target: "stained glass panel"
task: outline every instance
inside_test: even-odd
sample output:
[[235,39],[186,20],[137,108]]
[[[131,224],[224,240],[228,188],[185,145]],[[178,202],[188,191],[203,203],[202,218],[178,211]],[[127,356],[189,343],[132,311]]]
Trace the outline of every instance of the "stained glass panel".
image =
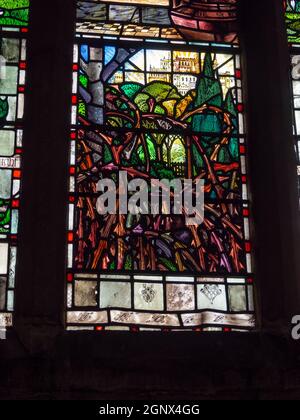
[[290,44],[291,60],[292,89],[293,93],[293,127],[296,153],[298,165],[298,173],[299,181],[298,185],[299,191],[299,198],[300,196],[300,1],[296,0],[292,0],[285,2],[286,8],[286,19],[288,38]]
[[[72,114],[72,129],[70,137],[70,180],[67,289],[67,329],[126,330],[138,331],[151,330],[248,330],[254,328],[253,284],[246,161],[247,145],[243,111],[242,74],[236,28],[236,1],[199,1],[161,2],[152,5],[147,1],[78,1],[76,42],[74,48]],[[203,223],[189,226],[186,215],[175,213],[176,193],[187,179],[193,185],[203,180],[204,210]],[[140,201],[139,214],[123,211],[124,175],[127,183],[138,182],[146,200]],[[103,204],[99,187],[104,179],[111,195],[115,194],[117,212],[101,212]],[[165,202],[164,188],[153,191],[153,180],[164,180],[175,183],[170,187],[172,204]],[[158,198],[160,207],[153,212],[152,197]],[[127,200],[132,203],[132,194],[128,191]]]
[[20,198],[20,186],[22,170],[21,164],[23,141],[22,142],[23,132],[22,123],[24,112],[24,102],[26,67],[26,38],[29,0],[12,1],[4,0],[0,2],[0,126],[0,333],[12,324],[12,317],[14,306],[15,268],[17,255],[18,223],[18,218]]

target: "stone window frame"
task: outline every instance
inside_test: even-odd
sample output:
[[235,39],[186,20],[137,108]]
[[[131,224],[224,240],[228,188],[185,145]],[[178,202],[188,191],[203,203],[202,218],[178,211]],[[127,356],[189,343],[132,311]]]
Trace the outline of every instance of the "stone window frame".
[[[16,305],[13,328],[8,332],[7,339],[0,341],[0,365],[4,366],[7,360],[28,360],[28,366],[34,366],[37,355],[46,374],[52,367],[58,377],[64,370],[71,371],[63,362],[72,359],[78,372],[84,367],[93,371],[90,381],[99,374],[99,388],[113,381],[109,373],[110,367],[124,372],[128,384],[140,381],[135,369],[138,365],[142,375],[147,372],[154,389],[158,387],[151,369],[159,375],[171,370],[187,372],[189,368],[203,373],[209,369],[242,367],[253,370],[268,361],[279,367],[285,363],[291,363],[295,359],[283,360],[289,350],[292,354],[297,343],[290,340],[291,318],[300,311],[299,224],[296,163],[293,146],[289,53],[285,32],[282,1],[266,0],[258,4],[252,0],[241,0],[239,13],[243,30],[241,36],[244,86],[249,142],[249,173],[253,205],[255,269],[257,282],[258,328],[254,333],[180,333],[162,334],[150,332],[138,334],[130,333],[65,332],[65,274],[69,143],[72,65],[72,57],[74,38],[75,4],[74,0],[62,0],[52,0],[49,10],[40,0],[31,0],[30,27],[28,43],[28,63],[26,109],[24,129],[23,185],[20,215],[19,254],[17,268]],[[193,383],[196,388],[203,379],[194,377]],[[270,150],[281,150],[270,159]],[[168,379],[165,386],[176,387]]]

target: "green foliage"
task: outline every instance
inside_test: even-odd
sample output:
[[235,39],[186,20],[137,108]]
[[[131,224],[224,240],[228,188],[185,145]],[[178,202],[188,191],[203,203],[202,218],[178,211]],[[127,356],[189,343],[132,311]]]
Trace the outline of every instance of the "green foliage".
[[141,163],[144,164],[146,163],[145,154],[142,146],[139,146],[138,150],[137,148],[137,154]]
[[218,115],[211,111],[205,111],[203,114],[194,116],[193,118],[192,127],[195,132],[200,132],[217,133],[221,133],[222,129],[222,116]]
[[164,164],[159,162],[153,162],[152,165],[151,172],[151,176],[160,179],[165,179],[172,180],[176,177],[175,176],[174,172],[170,169],[166,168]]
[[202,158],[195,144],[193,144],[192,147],[192,153],[194,161],[195,166],[198,168],[202,168],[204,167],[204,163]]
[[290,29],[295,32],[299,32],[300,28],[300,20],[297,19],[297,20],[292,21],[289,26]]
[[129,255],[127,255],[125,262],[125,270],[132,270],[133,266],[133,261],[131,256]]
[[109,269],[112,270],[112,271],[116,269],[116,261],[112,261],[109,265]]
[[186,160],[186,153],[185,148],[183,144],[180,140],[178,137],[178,139],[174,139],[171,137],[167,138],[164,144],[163,145],[163,159],[164,161],[170,163],[168,164],[175,163],[184,163]]
[[[153,141],[149,135],[146,135],[146,140],[148,151],[150,158],[151,162],[152,161],[156,160],[157,156],[156,149]],[[141,161],[141,162],[145,163],[146,162],[144,149],[143,146],[139,146],[137,153]]]
[[157,127],[157,126],[155,121],[151,121],[149,120],[143,119],[141,125],[142,123],[142,128],[143,128],[147,130],[153,130],[151,129],[155,130]]
[[165,258],[159,258],[159,261],[169,270],[173,272],[176,272],[177,270],[177,266],[171,261]]
[[88,80],[87,76],[86,76],[82,74],[79,77],[79,81],[82,86],[87,89],[88,85]]
[[165,109],[163,108],[159,105],[157,105],[154,110],[154,112],[155,114],[164,115],[166,114]]
[[231,88],[227,93],[225,100],[224,107],[225,111],[227,111],[233,118],[232,117],[232,122],[236,130],[238,129],[238,114],[235,102]]
[[109,117],[109,123],[112,127],[121,128],[132,128],[132,124],[125,119],[126,118],[122,118],[122,114],[120,114],[120,117],[117,117],[113,116]]
[[156,147],[151,137],[152,136],[146,135],[146,140],[149,153],[151,161],[152,160],[156,160],[157,156]]
[[29,0],[0,0],[0,12],[2,9],[2,14],[0,17],[0,25],[7,26],[11,25],[14,26],[27,26],[29,18]]
[[[137,83],[125,83],[120,86],[121,93],[129,99],[137,107],[141,114],[151,113],[162,116],[168,115],[174,116],[178,100],[182,98],[177,89],[173,86],[163,82],[153,82],[145,86],[143,86]],[[121,96],[119,90],[113,87],[109,87],[106,91],[107,95],[113,95],[110,100],[120,114],[118,117],[109,117],[109,124],[114,127],[122,127],[131,128],[132,124],[130,125],[127,118],[124,118],[125,114],[136,120],[135,114]],[[142,124],[143,128],[148,129],[156,129],[157,127],[156,123],[157,122],[143,119]]]
[[134,150],[131,155],[130,162],[126,161],[127,165],[127,166],[132,167],[139,166],[137,165],[141,164],[141,162],[136,150]]
[[9,201],[1,199],[0,200],[0,233],[6,233],[8,232],[8,228],[5,226],[9,225],[11,217],[11,211],[9,207]]
[[142,86],[140,84],[134,83],[125,83],[120,88],[123,93],[130,99],[134,98],[137,93],[142,89]]
[[165,135],[167,134],[153,133],[152,132],[152,137],[157,145],[162,145],[164,140],[165,140],[167,136]]
[[225,100],[225,102],[224,107],[226,111],[230,113],[233,117],[237,118],[237,111],[233,95],[231,88],[230,90],[228,90]]
[[[117,123],[117,126],[114,122],[112,125],[114,126],[123,127],[131,127],[129,126],[128,125],[128,120],[124,118],[123,119],[123,115],[128,115],[132,118],[134,116],[133,112],[129,110],[129,108],[128,101],[122,97],[121,96],[119,90],[113,87],[114,86],[109,86],[106,90],[107,97],[111,99],[110,100],[115,109],[119,111],[121,111],[119,117],[119,118],[123,120],[123,122]],[[112,119],[110,116],[109,120],[110,124]]]
[[186,155],[185,150],[183,145],[179,144],[173,144],[171,152],[171,157],[172,163],[184,163],[186,160]]
[[[215,146],[220,143],[220,135],[224,130],[224,112],[228,113],[233,126],[232,137],[218,150],[217,163],[229,164],[239,159],[239,143],[236,137],[238,126],[238,114],[232,89],[223,98],[223,90],[217,73],[214,69],[211,53],[207,53],[204,60],[203,71],[198,80],[196,89],[190,92],[184,97],[180,95],[176,87],[161,81],[153,82],[144,86],[137,83],[123,83],[116,88],[111,86],[106,90],[108,100],[113,114],[109,116],[109,123],[112,127],[121,128],[132,128],[137,122],[136,113],[129,104],[134,104],[140,115],[141,127],[147,130],[156,130],[160,127],[176,125],[175,120],[187,123],[187,128],[197,132],[207,133],[207,135],[201,135],[201,144],[207,157],[211,156],[216,150]],[[150,169],[150,175],[155,178],[173,180],[176,176],[171,164],[176,163],[185,165],[187,161],[185,147],[179,143],[179,140],[169,142],[167,138],[176,137],[175,135],[155,134],[147,134],[145,138],[147,149],[140,142],[135,145],[135,149],[130,153],[130,159],[124,152],[121,158],[123,167],[133,167],[144,172],[147,156],[151,162]],[[191,145],[193,158],[192,169],[195,176],[199,175],[203,169],[207,170],[204,160],[195,143]],[[182,117],[188,113],[195,110],[199,111],[204,104],[218,109],[201,110],[201,114],[192,115],[189,119]],[[114,161],[108,147],[103,150],[105,164]],[[151,114],[146,119],[144,114]],[[216,194],[212,192],[211,198]],[[124,98],[128,98],[128,102]],[[171,132],[172,128],[168,128]]]
[[236,161],[238,161],[239,157],[239,140],[236,138],[232,138],[229,143],[229,150],[233,160]]
[[286,23],[288,35],[288,38],[289,42],[294,43],[300,43],[300,5],[299,1],[297,1],[295,6],[293,9],[290,3],[289,1],[287,5],[286,19]]
[[139,93],[134,100],[134,102],[142,113],[146,113],[149,112],[149,104],[150,96],[144,93]]
[[80,101],[78,107],[78,112],[80,116],[85,117],[87,116],[86,104],[82,101]]
[[218,107],[222,106],[223,99],[222,89],[221,85],[214,72],[213,67],[212,61],[211,54],[207,53],[205,57],[203,73],[200,77],[197,89],[197,95],[195,101],[195,106],[199,107],[205,104],[213,105]]
[[231,158],[229,153],[227,149],[227,147],[221,147],[219,154],[218,159],[219,162],[225,164],[225,163],[229,163],[231,162]]
[[181,98],[181,95],[179,94],[177,89],[173,86],[163,82],[152,82],[143,89],[142,92],[147,94],[154,98],[155,98],[156,102],[160,103],[167,100],[171,100],[175,99],[176,100]]
[[1,99],[0,97],[0,122],[5,122],[8,115],[9,109],[9,105],[7,96],[5,99]]
[[103,149],[103,161],[104,165],[106,165],[112,162],[113,162],[113,157],[111,152],[109,148],[106,144],[104,144]]
[[[196,91],[196,98],[194,102],[194,108],[199,108],[205,104],[218,107],[222,107],[223,103],[222,87],[214,72],[211,54],[207,53],[205,57],[203,73],[200,77]],[[219,116],[212,112],[207,112],[201,115],[195,115],[192,120],[192,127],[195,132],[214,132],[219,133],[222,129],[222,122]]]
[[0,8],[10,9],[14,10],[12,9],[28,8],[29,6],[29,0],[0,0]]

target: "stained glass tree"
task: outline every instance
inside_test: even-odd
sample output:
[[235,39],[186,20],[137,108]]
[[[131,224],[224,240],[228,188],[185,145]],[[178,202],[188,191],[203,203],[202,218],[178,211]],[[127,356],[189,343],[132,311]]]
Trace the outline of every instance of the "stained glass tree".
[[[246,138],[243,120],[243,102],[241,72],[237,33],[236,0],[171,2],[162,0],[153,6],[148,0],[135,1],[77,1],[76,43],[74,49],[73,80],[68,251],[68,302],[67,323],[69,329],[181,330],[206,329],[250,329],[254,327],[253,286],[246,165]],[[118,194],[122,188],[118,181],[121,172],[126,174],[129,181],[144,180],[149,189],[153,179],[205,181],[205,218],[200,226],[187,226],[185,215],[160,214],[99,214],[99,181],[107,179],[117,184]]]

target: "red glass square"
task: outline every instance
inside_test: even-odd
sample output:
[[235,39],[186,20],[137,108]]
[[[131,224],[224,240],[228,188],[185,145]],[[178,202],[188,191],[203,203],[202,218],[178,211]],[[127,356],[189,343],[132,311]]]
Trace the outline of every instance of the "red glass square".
[[243,211],[243,216],[245,217],[249,217],[250,213],[249,209],[244,208]]
[[20,202],[19,200],[12,200],[12,208],[19,208]]
[[245,245],[245,249],[247,253],[250,253],[251,251],[251,243],[250,242],[246,242]]
[[20,179],[21,177],[21,170],[14,170],[13,173],[13,178],[16,179]]
[[104,329],[104,327],[102,326],[96,326],[95,330],[96,328],[96,331],[103,331]]

